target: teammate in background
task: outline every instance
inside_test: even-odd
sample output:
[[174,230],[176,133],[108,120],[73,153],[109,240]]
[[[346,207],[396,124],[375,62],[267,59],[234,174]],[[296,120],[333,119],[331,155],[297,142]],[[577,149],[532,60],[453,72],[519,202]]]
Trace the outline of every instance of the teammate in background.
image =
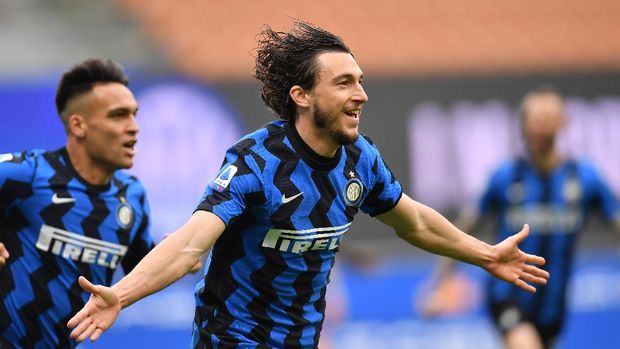
[[[566,312],[566,293],[576,241],[583,228],[586,216],[592,207],[599,204],[605,216],[614,223],[620,233],[620,208],[611,191],[593,167],[587,161],[563,158],[558,152],[555,146],[556,137],[566,123],[563,97],[551,87],[542,87],[529,92],[523,99],[521,109],[521,126],[527,154],[508,161],[500,166],[492,176],[481,198],[477,212],[464,212],[459,219],[459,226],[466,232],[474,232],[485,215],[495,214],[499,228],[498,241],[512,235],[525,221],[531,225],[531,236],[521,245],[524,251],[544,257],[547,262],[546,266],[552,277],[547,285],[535,294],[527,293],[509,284],[496,279],[489,279],[487,297],[492,319],[499,330],[508,349],[526,348],[530,349],[553,348],[561,332]],[[439,285],[447,281],[454,268],[454,260],[442,259],[434,284]],[[426,315],[435,315],[441,311],[443,301],[436,292],[424,308]]]
[[0,275],[0,348],[73,348],[77,344],[70,336],[65,324],[86,302],[88,294],[81,289],[77,281],[78,275],[84,275],[98,283],[111,284],[113,272],[120,265],[127,274],[154,245],[149,234],[149,209],[144,189],[138,179],[120,170],[132,167],[138,130],[136,119],[137,103],[128,87],[128,80],[121,66],[110,60],[91,59],[76,65],[62,75],[56,91],[56,107],[67,134],[66,147],[52,151],[32,151],[0,155]]
[[488,245],[460,231],[435,211],[409,198],[383,161],[376,146],[365,136],[359,137],[358,128],[362,109],[368,98],[362,86],[363,74],[350,51],[339,37],[309,24],[297,21],[290,32],[275,32],[266,26],[259,39],[254,76],[263,82],[262,97],[267,106],[280,118],[249,134],[229,149],[219,175],[207,188],[197,209],[189,221],[160,244],[129,274],[112,287],[91,284],[86,278],[80,277],[81,286],[92,294],[91,299],[69,322],[73,338],[97,340],[114,322],[121,309],[167,286],[185,274],[198,258],[214,244],[204,278],[196,287],[196,308],[193,338],[193,348],[313,348],[317,346],[324,317],[326,287],[337,250],[355,215],[360,209],[392,227],[402,239],[421,248],[480,266],[494,275],[532,292],[536,289],[528,283],[545,284],[549,274],[531,264],[544,264],[543,258],[523,253],[517,246],[529,233],[526,225],[521,232],[494,246]]

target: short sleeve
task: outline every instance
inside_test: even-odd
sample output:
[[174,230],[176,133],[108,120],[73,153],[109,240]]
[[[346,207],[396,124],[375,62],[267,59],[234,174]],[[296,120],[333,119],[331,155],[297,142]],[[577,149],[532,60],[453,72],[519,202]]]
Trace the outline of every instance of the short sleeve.
[[360,207],[362,211],[374,217],[390,210],[396,206],[402,195],[402,187],[386,163],[381,156],[378,150],[367,137],[366,139],[370,143],[371,161],[371,173],[373,177],[372,186],[362,203]]
[[583,162],[583,170],[588,188],[587,192],[591,193],[590,202],[599,204],[603,213],[607,219],[612,220],[620,219],[620,206],[616,197],[610,188],[593,166]]
[[18,204],[24,199],[32,195],[32,181],[34,177],[36,169],[36,156],[32,154],[23,153],[14,153],[0,154],[0,208],[10,208]]
[[227,153],[223,164],[217,176],[212,182],[208,184],[202,197],[197,209],[212,212],[222,219],[227,226],[232,219],[242,214],[246,209],[246,196],[263,190],[262,182],[259,176],[260,172],[254,168],[255,166],[251,159],[243,156],[233,149],[230,149]]

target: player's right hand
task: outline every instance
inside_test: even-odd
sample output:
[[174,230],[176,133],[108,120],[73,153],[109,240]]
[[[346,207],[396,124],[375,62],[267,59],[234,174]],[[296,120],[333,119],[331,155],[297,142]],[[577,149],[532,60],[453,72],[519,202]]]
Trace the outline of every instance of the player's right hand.
[[80,342],[89,337],[91,341],[96,341],[101,335],[106,330],[112,325],[119,314],[121,310],[121,305],[118,297],[110,287],[99,285],[95,285],[90,282],[84,277],[80,275],[78,282],[83,289],[91,294],[89,301],[84,306],[67,324],[70,329],[73,328],[70,336]]
[[3,243],[0,243],[0,267],[4,266],[10,256],[8,251]]

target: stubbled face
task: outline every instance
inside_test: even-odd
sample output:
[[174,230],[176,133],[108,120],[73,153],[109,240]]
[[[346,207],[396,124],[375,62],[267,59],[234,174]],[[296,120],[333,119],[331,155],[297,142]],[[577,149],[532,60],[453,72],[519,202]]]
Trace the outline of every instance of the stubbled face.
[[351,54],[340,52],[326,52],[317,56],[318,72],[316,86],[311,90],[312,100],[310,107],[313,117],[314,125],[318,131],[338,144],[349,144],[355,142],[358,136],[358,127],[362,109],[368,98],[362,85],[363,73]]
[[564,124],[564,109],[562,100],[558,95],[547,93],[533,95],[528,97],[524,103],[523,110],[522,130],[528,152],[534,156],[543,156],[550,153],[554,150],[556,136]]
[[80,140],[92,162],[110,172],[123,168],[131,168],[136,151],[134,147],[137,141],[138,127],[136,116],[138,105],[131,91],[125,86],[119,83],[103,83],[95,85],[89,93],[76,98],[75,107],[83,117],[85,126],[83,135]]

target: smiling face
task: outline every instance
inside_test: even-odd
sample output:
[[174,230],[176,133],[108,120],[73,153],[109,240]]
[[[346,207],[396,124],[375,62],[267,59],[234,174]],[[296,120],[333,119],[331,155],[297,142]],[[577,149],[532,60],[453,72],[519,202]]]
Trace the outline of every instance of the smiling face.
[[326,52],[317,56],[316,61],[318,69],[316,84],[308,94],[310,97],[309,110],[313,117],[313,125],[321,136],[339,145],[354,143],[358,136],[358,129],[361,112],[364,104],[369,100],[362,86],[363,72],[351,54],[342,52]]
[[131,168],[135,154],[134,146],[137,141],[137,134],[139,130],[136,119],[138,105],[131,91],[121,83],[101,83],[95,85],[91,91],[76,97],[70,104],[70,108],[75,111],[71,117],[79,118],[81,127],[72,135],[85,150],[91,164],[109,173],[121,168]]

